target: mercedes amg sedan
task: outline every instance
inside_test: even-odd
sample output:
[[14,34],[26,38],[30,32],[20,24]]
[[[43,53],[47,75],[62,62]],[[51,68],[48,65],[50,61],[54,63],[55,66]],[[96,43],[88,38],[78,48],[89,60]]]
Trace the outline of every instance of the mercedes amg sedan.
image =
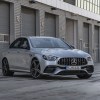
[[94,64],[91,56],[87,53],[77,49],[72,49],[72,46],[69,45],[62,40],[58,38],[48,37],[35,37],[29,36],[31,37],[21,37],[17,39],[12,43],[7,51],[2,53],[2,72],[4,76],[11,76],[15,73],[13,72],[27,72],[31,73],[32,77],[35,78],[40,78],[42,74],[43,75],[48,75],[52,76],[59,75],[75,75],[79,78],[83,79],[87,79],[91,77],[94,71]]

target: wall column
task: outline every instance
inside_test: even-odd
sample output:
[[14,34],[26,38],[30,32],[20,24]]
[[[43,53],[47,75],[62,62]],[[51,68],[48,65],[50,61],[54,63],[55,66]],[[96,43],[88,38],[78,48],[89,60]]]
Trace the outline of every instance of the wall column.
[[39,25],[40,29],[39,32],[40,36],[44,36],[45,34],[45,12],[42,10],[40,10],[39,13]]
[[15,39],[21,36],[21,27],[22,29],[21,24],[21,7],[20,2],[15,0],[14,3],[14,20],[15,34]]
[[61,38],[65,39],[66,29],[66,17],[64,15],[60,15],[59,18],[59,32],[58,30],[59,34],[59,38]]
[[82,50],[83,48],[83,22],[80,20],[78,20],[78,31],[77,29],[78,35],[78,39],[77,48]]

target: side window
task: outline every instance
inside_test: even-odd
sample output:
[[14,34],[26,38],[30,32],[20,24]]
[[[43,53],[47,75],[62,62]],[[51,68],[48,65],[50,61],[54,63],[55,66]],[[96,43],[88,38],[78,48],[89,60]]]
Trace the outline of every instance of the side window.
[[10,46],[10,48],[19,48],[21,43],[21,39],[18,39],[14,41]]
[[23,38],[23,39],[20,46],[21,49],[30,49],[29,44],[27,39]]
[[30,49],[30,47],[27,39],[25,38],[20,38],[16,40],[10,45],[10,48],[14,48],[25,49]]

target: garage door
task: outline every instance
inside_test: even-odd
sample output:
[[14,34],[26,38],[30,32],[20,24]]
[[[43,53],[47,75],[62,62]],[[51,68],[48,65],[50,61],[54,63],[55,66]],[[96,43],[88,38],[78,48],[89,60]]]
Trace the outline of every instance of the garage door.
[[52,14],[46,13],[45,16],[45,36],[57,37],[56,36],[56,16]]
[[88,53],[89,53],[89,25],[90,24],[84,23],[83,28],[83,50]]
[[[9,40],[10,26],[10,7],[9,3],[1,2],[0,0],[0,63],[1,61],[2,56],[1,55],[3,50],[4,52],[4,49],[8,48],[9,44]],[[0,64],[1,65],[1,62]],[[0,67],[1,67],[2,66],[0,66]]]
[[74,29],[74,20],[67,19],[66,22],[66,39],[67,43],[72,44],[70,45],[74,45],[74,32],[75,34]]
[[95,53],[95,62],[99,62],[99,28],[100,27],[96,26],[95,27],[94,40]]
[[22,35],[25,36],[32,36],[36,35],[36,11],[34,9],[30,9],[25,7],[22,7]]
[[[9,33],[10,33],[10,7],[8,3],[0,2],[0,42],[1,44],[5,42],[9,42]],[[1,42],[2,42],[2,43]]]

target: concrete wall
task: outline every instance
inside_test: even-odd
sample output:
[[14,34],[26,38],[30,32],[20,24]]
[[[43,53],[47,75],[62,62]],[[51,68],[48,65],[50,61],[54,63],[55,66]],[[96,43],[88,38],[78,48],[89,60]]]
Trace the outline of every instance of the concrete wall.
[[75,6],[67,3],[65,2],[62,1],[64,0],[35,0],[38,2],[43,3],[50,6],[55,7],[62,10],[70,12],[76,15],[85,16],[83,17],[91,18],[91,19],[100,21],[100,15],[94,13],[81,8]]
[[[74,43],[75,47],[76,47],[83,50],[83,24],[84,22],[89,24],[90,25],[89,30],[90,38],[89,36],[90,45],[89,52],[94,58],[94,42],[93,38],[95,33],[94,32],[94,27],[95,25],[100,27],[100,23],[97,22],[100,21],[100,16],[92,13],[87,11],[84,10],[68,4],[67,3],[63,3],[63,1],[55,0],[55,1],[53,0],[55,3],[51,3],[52,0],[50,0],[35,0],[39,2],[33,3],[29,3],[29,0],[5,0],[5,2],[10,2],[11,11],[10,14],[10,43],[18,37],[20,37],[22,32],[21,12],[21,6],[24,6],[29,8],[34,9],[37,11],[36,14],[36,35],[38,35],[43,36],[45,32],[45,12],[56,15],[57,16],[56,21],[56,33],[57,33],[56,37],[64,38],[66,40],[65,38],[66,34],[66,19],[69,19],[75,21],[74,26],[76,29],[73,30],[74,34]],[[50,8],[58,6],[56,10],[53,10]],[[64,7],[66,6],[70,7],[68,8]],[[78,14],[75,14],[75,10],[76,12]],[[42,2],[44,3],[39,3]],[[58,9],[59,8],[61,9]],[[79,11],[81,12],[78,12]]]

